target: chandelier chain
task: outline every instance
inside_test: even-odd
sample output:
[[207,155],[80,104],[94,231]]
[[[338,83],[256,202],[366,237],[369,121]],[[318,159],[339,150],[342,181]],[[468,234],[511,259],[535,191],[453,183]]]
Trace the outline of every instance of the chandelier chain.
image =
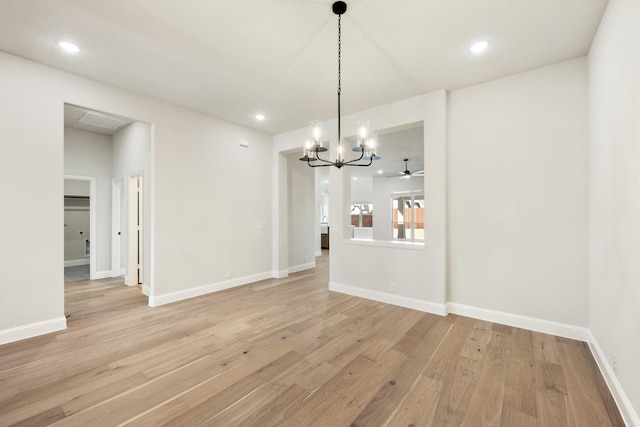
[[[338,146],[341,147],[341,104],[340,100],[341,96],[341,16],[339,13],[338,18],[338,88],[337,92],[338,100]],[[336,160],[340,162],[340,159]]]
[[338,15],[338,94],[342,93],[341,92],[341,15]]
[[[359,157],[346,161],[342,151],[341,124],[341,20],[341,16],[347,11],[347,4],[343,1],[335,1],[332,6],[333,13],[338,16],[338,60],[337,109],[337,153],[335,161],[324,159],[319,154],[329,150],[322,146],[321,133],[319,128],[315,126],[312,132],[312,141],[308,141],[303,151],[303,157],[298,159],[305,162],[311,167],[321,167],[334,166],[339,169],[345,166],[351,166],[366,167],[371,165],[374,159],[379,159],[375,152],[375,144],[369,140],[365,141],[367,137],[367,131],[368,123],[363,126],[359,132],[357,140],[357,146],[352,150],[360,153]],[[368,161],[368,163],[359,163],[361,160]],[[316,165],[311,163],[316,161]]]

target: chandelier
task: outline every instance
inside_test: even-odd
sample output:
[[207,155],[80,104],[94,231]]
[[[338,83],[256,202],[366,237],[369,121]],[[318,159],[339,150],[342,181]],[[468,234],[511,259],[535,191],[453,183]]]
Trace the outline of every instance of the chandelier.
[[323,146],[322,137],[322,130],[321,123],[317,121],[312,122],[310,133],[310,138],[305,144],[303,151],[303,156],[299,160],[307,162],[310,167],[319,167],[334,166],[339,169],[345,166],[356,166],[363,167],[370,166],[374,160],[381,159],[376,154],[376,136],[375,132],[370,132],[368,128],[368,120],[363,119],[358,121],[358,127],[355,145],[352,149],[353,152],[360,153],[359,157],[349,160],[345,160],[341,136],[341,105],[340,101],[341,93],[341,16],[347,11],[347,4],[342,1],[333,2],[332,9],[333,13],[338,16],[338,87],[337,91],[338,103],[338,116],[337,120],[338,128],[338,143],[336,161],[331,161],[320,157],[320,153],[328,151],[327,147]]

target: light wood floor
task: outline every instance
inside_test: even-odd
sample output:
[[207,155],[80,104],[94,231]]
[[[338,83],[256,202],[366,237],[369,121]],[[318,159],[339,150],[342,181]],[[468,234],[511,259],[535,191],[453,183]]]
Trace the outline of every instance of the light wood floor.
[[326,255],[314,271],[297,273],[286,279],[266,281],[157,308],[149,308],[138,288],[129,288],[110,280],[66,284],[67,331],[0,346],[0,425],[114,426],[119,425],[150,426],[168,425],[181,426],[459,426],[613,426],[624,425],[585,343],[453,315],[441,317],[327,291],[328,276]]

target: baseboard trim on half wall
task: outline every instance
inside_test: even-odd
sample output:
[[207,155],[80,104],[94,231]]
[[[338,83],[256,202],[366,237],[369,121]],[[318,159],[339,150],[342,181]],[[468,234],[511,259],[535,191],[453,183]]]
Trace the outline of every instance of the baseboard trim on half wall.
[[112,272],[111,270],[107,271],[96,272],[94,278],[91,280],[96,280],[100,279],[111,278],[113,277]]
[[328,286],[330,290],[350,295],[413,309],[443,316],[449,313],[521,328],[577,340],[588,342],[590,338],[588,329],[571,325],[486,309],[454,303],[442,304],[366,289],[331,282]]
[[585,342],[589,342],[589,332],[588,328],[575,326],[557,322],[550,321],[498,311],[476,307],[455,303],[448,303],[448,312],[454,314],[520,328],[553,335]]
[[272,274],[271,277],[272,278],[278,279],[288,277],[288,270],[281,270],[279,271],[275,270],[270,274]]
[[376,291],[330,282],[329,289],[333,291],[376,301],[390,304],[425,312],[444,316],[447,314],[445,305],[416,299],[408,297]]
[[288,268],[288,273],[291,274],[302,271],[314,268],[316,267],[316,264],[314,260],[313,262],[311,262],[294,266]]
[[0,330],[0,345],[38,336],[66,329],[66,317],[62,317],[29,324],[4,330]]
[[219,282],[187,289],[154,296],[149,296],[149,306],[153,307],[171,303],[227,289],[267,279],[272,278],[272,271],[226,280]]

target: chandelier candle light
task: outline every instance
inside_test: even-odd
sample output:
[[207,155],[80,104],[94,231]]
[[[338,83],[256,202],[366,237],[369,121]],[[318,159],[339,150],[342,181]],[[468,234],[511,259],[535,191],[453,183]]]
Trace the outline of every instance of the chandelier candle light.
[[370,132],[368,128],[368,120],[359,120],[355,146],[352,151],[360,154],[358,158],[346,161],[344,157],[341,136],[341,113],[340,109],[341,85],[341,16],[347,11],[347,4],[342,1],[338,1],[332,4],[333,13],[338,15],[338,88],[337,92],[338,98],[338,139],[337,156],[334,162],[321,158],[319,153],[329,150],[322,145],[322,130],[321,123],[317,121],[312,122],[310,140],[307,141],[303,149],[303,157],[299,160],[307,162],[310,167],[319,167],[334,166],[339,169],[345,166],[356,166],[363,167],[370,166],[374,160],[381,159],[376,154],[376,136],[375,132]]

